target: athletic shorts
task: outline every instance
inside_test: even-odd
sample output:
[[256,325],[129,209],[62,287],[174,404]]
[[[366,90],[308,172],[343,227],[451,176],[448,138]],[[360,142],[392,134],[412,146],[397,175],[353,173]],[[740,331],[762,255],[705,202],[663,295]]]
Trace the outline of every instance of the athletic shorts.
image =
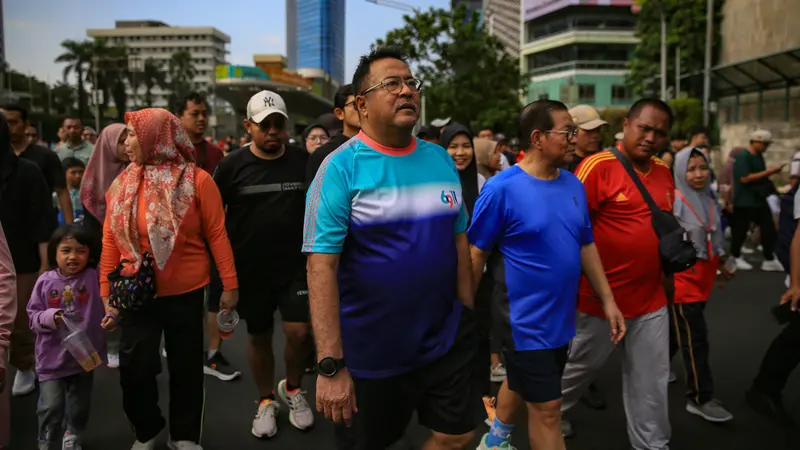
[[465,312],[450,351],[438,360],[413,372],[384,379],[353,378],[355,386],[358,410],[351,427],[335,427],[339,448],[358,450],[371,450],[384,449],[401,439],[415,411],[420,424],[434,431],[450,435],[460,435],[473,431],[484,418],[480,388],[473,378],[477,375],[474,366],[477,339],[474,322],[471,312]]
[[562,398],[561,382],[568,356],[568,344],[559,348],[542,350],[510,351],[505,352],[508,388],[520,395],[525,402],[532,403],[544,403]]
[[283,322],[290,322],[309,323],[308,289],[305,269],[294,280],[288,284],[276,287],[265,286],[257,290],[252,288],[242,289],[240,284],[240,292],[237,310],[241,319],[245,321],[249,335],[257,335],[272,331],[274,311],[279,310]]

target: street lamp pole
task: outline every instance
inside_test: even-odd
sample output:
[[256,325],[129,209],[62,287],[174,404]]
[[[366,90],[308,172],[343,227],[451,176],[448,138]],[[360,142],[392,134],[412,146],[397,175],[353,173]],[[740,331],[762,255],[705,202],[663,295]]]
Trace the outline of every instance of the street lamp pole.
[[98,63],[99,61],[97,57],[92,57],[92,69],[94,78],[93,87],[93,95],[95,114],[95,129],[98,134],[101,129],[100,126],[101,119],[100,116],[100,93],[98,89],[98,74],[99,70]]
[[706,18],[707,22],[704,72],[703,89],[703,124],[707,127],[710,121],[709,107],[710,103],[710,83],[712,56],[713,30],[714,4],[714,0],[707,0],[707,14]]

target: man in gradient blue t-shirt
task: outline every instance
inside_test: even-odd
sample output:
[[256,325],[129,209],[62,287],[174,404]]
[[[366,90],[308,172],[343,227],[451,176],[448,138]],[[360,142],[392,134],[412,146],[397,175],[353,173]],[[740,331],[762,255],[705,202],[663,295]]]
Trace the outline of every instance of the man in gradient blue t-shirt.
[[615,338],[624,334],[624,320],[616,306],[593,240],[590,216],[583,184],[572,174],[561,169],[570,141],[574,140],[577,130],[565,105],[559,102],[542,100],[530,104],[521,112],[519,130],[529,145],[521,162],[490,179],[484,187],[476,203],[468,235],[472,248],[473,280],[477,280],[489,254],[496,246],[503,255],[505,279],[507,287],[511,334],[505,354],[507,377],[497,401],[497,415],[490,431],[482,440],[479,450],[499,448],[507,441],[513,427],[512,416],[524,400],[528,407],[529,428],[538,431],[531,434],[530,448],[553,450],[565,448],[559,422],[547,419],[561,414],[561,380],[567,360],[569,342],[575,336],[578,288],[582,271],[586,273],[603,301],[605,310],[612,319]]
[[356,109],[360,115],[362,131],[324,159],[307,194],[303,250],[308,256],[309,302],[318,355],[317,406],[334,423],[353,423],[351,428],[337,428],[341,447],[359,450],[385,449],[401,438],[415,410],[421,424],[433,431],[429,448],[466,448],[478,423],[481,402],[472,368],[477,342],[469,321],[461,317],[473,305],[469,249],[466,237],[467,215],[462,199],[460,179],[453,160],[441,147],[414,138],[411,133],[418,118],[420,80],[414,78],[401,56],[390,50],[377,50],[361,60],[353,80]]

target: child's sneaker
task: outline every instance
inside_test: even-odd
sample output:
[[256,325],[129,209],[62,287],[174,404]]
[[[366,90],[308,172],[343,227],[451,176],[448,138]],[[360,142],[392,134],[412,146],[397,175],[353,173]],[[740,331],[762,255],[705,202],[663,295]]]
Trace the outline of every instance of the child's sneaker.
[[171,450],[202,450],[201,446],[191,441],[174,441],[170,438],[167,443],[167,447]]
[[107,355],[107,361],[108,359],[107,367],[110,368],[115,369],[119,367],[120,362],[120,358],[118,353],[114,353],[110,352]]
[[137,440],[133,445],[131,449],[132,450],[155,450],[156,438],[155,436],[154,438],[144,443]]
[[62,450],[81,450],[79,435],[71,434],[68,430],[64,435],[62,443]]

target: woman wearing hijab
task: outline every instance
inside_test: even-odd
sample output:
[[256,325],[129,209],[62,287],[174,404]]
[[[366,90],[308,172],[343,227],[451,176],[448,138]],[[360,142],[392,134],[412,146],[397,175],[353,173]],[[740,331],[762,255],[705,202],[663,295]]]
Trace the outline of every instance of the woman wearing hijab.
[[491,140],[479,138],[473,140],[475,152],[478,165],[478,172],[487,179],[492,177],[500,171],[500,155],[497,151],[497,143]]
[[86,167],[80,189],[80,199],[87,213],[84,219],[85,224],[101,234],[106,215],[106,193],[111,184],[127,165],[130,161],[125,151],[124,143],[127,136],[125,124],[111,124],[103,129],[99,135],[93,152]]
[[[204,289],[209,282],[210,255],[215,259],[224,288],[220,302],[221,310],[229,312],[236,308],[238,288],[232,252],[224,224],[224,212],[219,191],[210,175],[195,165],[194,148],[179,119],[165,109],[144,109],[124,114],[127,125],[126,152],[131,162],[113,182],[107,193],[107,215],[104,224],[103,249],[100,266],[100,288],[107,314],[102,325],[108,330],[121,326],[120,373],[124,410],[137,438],[132,450],[152,450],[165,422],[158,405],[158,389],[156,377],[161,367],[159,348],[163,331],[170,377],[170,449],[199,450],[204,405],[203,372]],[[110,283],[107,276],[124,260],[130,261],[120,273],[124,276],[135,276],[142,267],[145,253],[151,254],[157,295],[144,308],[120,312],[109,306]]]
[[0,450],[6,449],[10,442],[10,413],[9,390],[6,385],[7,381],[6,356],[10,343],[9,339],[12,332],[18,306],[16,294],[16,274],[2,226],[0,226]]
[[706,303],[714,286],[718,271],[722,271],[724,277],[729,278],[732,274],[719,264],[725,242],[717,203],[709,188],[711,173],[709,161],[703,152],[695,148],[688,148],[676,153],[674,171],[676,189],[673,212],[678,221],[686,231],[693,243],[698,255],[697,264],[691,269],[675,274],[674,281],[675,286],[674,303],[670,308],[672,326],[670,330],[670,355],[674,356],[680,347],[683,356],[688,390],[686,410],[711,422],[726,422],[733,419],[732,414],[726,410],[720,402],[713,398],[713,381],[710,368],[708,335],[704,313]]
[[446,149],[448,153],[454,161],[459,173],[462,189],[462,197],[468,213],[471,217],[473,207],[479,192],[486,180],[484,176],[478,173],[478,166],[473,145],[473,136],[467,127],[459,124],[452,124],[444,128],[440,135],[439,144]]
[[[106,193],[111,184],[127,165],[130,161],[125,151],[124,143],[127,136],[126,126],[122,124],[111,124],[104,128],[99,135],[93,152],[86,167],[80,189],[80,200],[86,212],[83,224],[88,228],[99,238],[101,237],[106,215]],[[108,367],[116,369],[119,365],[119,332],[115,331],[107,336],[108,350]]]
[[30,394],[36,387],[34,343],[35,339],[30,329],[26,306],[39,275],[48,269],[47,256],[47,244],[57,224],[51,192],[39,167],[34,163],[15,154],[11,146],[10,131],[4,116],[0,113],[0,223],[3,227],[16,272],[17,294],[20,304],[17,310],[11,341],[9,364],[17,368],[11,395],[18,396]]
[[320,124],[310,124],[304,131],[302,135],[304,148],[309,154],[314,152],[321,146],[329,141],[330,135],[328,131]]

